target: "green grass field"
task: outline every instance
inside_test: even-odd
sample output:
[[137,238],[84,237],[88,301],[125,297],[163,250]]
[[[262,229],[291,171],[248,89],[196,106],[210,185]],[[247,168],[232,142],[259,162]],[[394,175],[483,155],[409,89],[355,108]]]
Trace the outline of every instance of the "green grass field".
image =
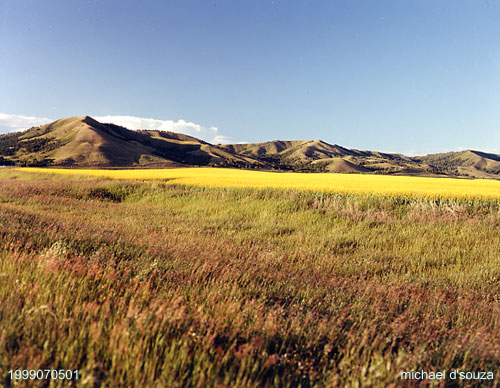
[[[356,194],[329,194],[278,189],[190,187],[159,182],[80,178],[4,170],[0,174],[0,386],[103,387],[269,387],[500,386],[500,208],[498,200],[431,200]],[[431,383],[399,379],[400,372],[413,370],[450,371],[457,368],[464,371],[494,371],[494,381],[463,380]],[[47,369],[79,369],[79,381],[33,381],[12,383],[7,372],[12,369]]]

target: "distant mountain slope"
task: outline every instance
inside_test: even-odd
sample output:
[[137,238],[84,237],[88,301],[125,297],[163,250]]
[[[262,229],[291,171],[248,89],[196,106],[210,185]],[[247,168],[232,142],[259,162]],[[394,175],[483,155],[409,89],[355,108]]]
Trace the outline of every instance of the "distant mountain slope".
[[0,136],[0,162],[7,164],[30,165],[45,165],[89,167],[126,167],[153,166],[170,167],[184,165],[213,165],[243,167],[255,166],[262,167],[263,163],[248,157],[237,155],[190,136],[170,132],[154,131],[134,131],[112,124],[103,124],[87,116],[61,119],[49,124],[27,130]]

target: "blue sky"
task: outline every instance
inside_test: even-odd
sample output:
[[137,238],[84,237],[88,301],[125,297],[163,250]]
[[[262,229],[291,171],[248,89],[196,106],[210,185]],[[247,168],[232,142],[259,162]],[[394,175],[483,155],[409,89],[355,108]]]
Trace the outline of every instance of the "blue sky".
[[145,128],[158,127],[186,132],[213,142],[258,142],[276,139],[319,139],[353,148],[417,154],[472,148],[500,153],[500,0],[380,0],[282,1],[246,0],[211,1],[19,0],[0,0],[0,131],[4,132],[63,117],[87,114]]

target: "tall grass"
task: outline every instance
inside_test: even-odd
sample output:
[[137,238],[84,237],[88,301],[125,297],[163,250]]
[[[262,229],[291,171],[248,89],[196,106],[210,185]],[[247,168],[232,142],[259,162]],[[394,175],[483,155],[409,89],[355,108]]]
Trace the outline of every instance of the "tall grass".
[[253,171],[249,170],[204,167],[202,168],[144,169],[120,170],[86,169],[28,168],[17,169],[21,171],[47,173],[53,175],[72,175],[119,179],[162,180],[172,184],[207,187],[222,187],[267,188],[364,195],[379,195],[412,198],[416,197],[436,200],[461,198],[473,201],[478,200],[500,200],[500,181],[489,179],[462,179],[429,177],[394,176],[370,174],[310,173]]
[[[500,326],[500,213],[495,200],[432,200],[352,194],[329,194],[292,190],[209,188],[121,180],[23,179],[37,177],[18,172],[16,178],[0,178],[0,385],[9,386],[8,369],[80,369],[81,378],[75,386],[142,387],[279,387],[283,386],[326,387],[418,386],[419,382],[399,380],[401,370],[495,370],[495,381],[476,383],[482,386],[499,386]],[[68,386],[67,382],[51,381],[51,386]],[[456,384],[474,387],[474,382],[463,381]]]

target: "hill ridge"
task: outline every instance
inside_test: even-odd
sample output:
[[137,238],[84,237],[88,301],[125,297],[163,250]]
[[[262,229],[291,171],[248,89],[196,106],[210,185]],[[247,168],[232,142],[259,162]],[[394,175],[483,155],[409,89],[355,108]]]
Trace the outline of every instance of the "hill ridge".
[[104,124],[86,115],[59,119],[51,123],[23,131],[0,136],[0,163],[28,166],[65,166],[88,167],[172,167],[186,165],[217,165],[229,167],[240,167],[254,164],[261,167],[262,162],[231,153],[190,136],[159,131],[135,131],[113,124]]
[[488,178],[500,179],[500,155],[470,149],[412,157],[401,154],[375,151],[351,149],[319,139],[305,140],[275,140],[266,142],[214,145],[195,137],[174,132],[155,130],[131,130],[115,124],[100,122],[87,115],[59,119],[51,123],[17,132],[0,135],[0,164],[9,165],[36,166],[113,167],[165,167],[188,166],[211,166],[281,170],[285,171],[363,173]]

